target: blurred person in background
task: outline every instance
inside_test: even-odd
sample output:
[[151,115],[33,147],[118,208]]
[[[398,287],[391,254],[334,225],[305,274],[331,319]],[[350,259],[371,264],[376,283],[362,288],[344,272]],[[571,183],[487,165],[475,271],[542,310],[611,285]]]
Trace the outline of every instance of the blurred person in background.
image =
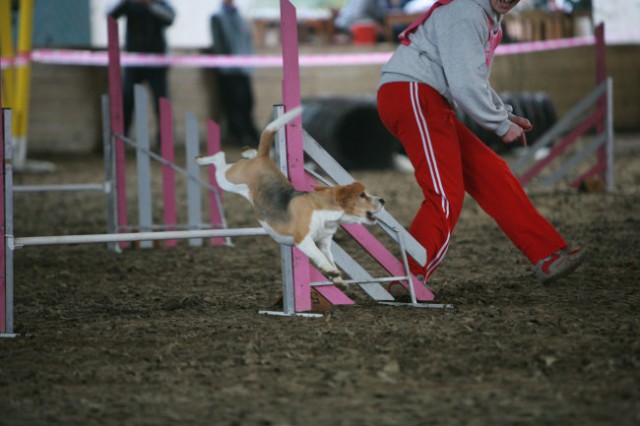
[[386,0],[349,0],[339,11],[334,20],[334,26],[337,31],[346,35],[351,36],[352,26],[356,24],[370,24],[376,27],[378,34],[382,33],[381,29],[384,24],[388,6]]
[[[217,69],[218,93],[230,135],[237,145],[255,147],[259,140],[259,133],[253,120],[254,97],[251,78],[253,70],[247,67],[223,67]],[[223,0],[220,9],[211,16],[210,22],[213,52],[222,55],[253,55],[254,53],[251,29],[247,22],[242,17],[233,0]]]
[[[125,51],[129,52],[155,54],[165,54],[168,50],[164,31],[175,21],[175,10],[169,0],[118,0],[108,7],[108,15],[116,19],[126,17]],[[131,125],[134,105],[134,85],[147,83],[152,91],[159,136],[159,99],[162,97],[169,98],[168,83],[168,66],[125,66],[124,70],[123,83],[123,99],[125,134],[128,134]]]

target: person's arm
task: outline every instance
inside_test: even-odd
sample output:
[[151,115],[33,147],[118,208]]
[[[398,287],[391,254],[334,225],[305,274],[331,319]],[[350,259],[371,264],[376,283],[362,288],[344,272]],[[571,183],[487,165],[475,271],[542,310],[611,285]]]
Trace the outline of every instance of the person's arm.
[[438,32],[438,45],[443,67],[452,97],[463,111],[482,127],[495,132],[500,137],[506,134],[511,125],[507,111],[501,101],[497,106],[493,101],[493,91],[489,83],[489,72],[486,62],[485,46],[489,35],[486,19],[483,15],[481,19],[463,19],[453,23],[445,22]]
[[494,89],[490,87],[490,91],[492,103],[498,108],[505,108],[505,109],[508,113],[512,113],[514,108],[510,105],[504,103],[503,101],[495,91]]
[[220,22],[220,17],[215,15],[211,17],[210,25],[211,29],[212,43],[213,52],[216,54],[229,54],[230,50],[224,33],[222,30],[222,26]]
[[506,143],[510,143],[519,140],[525,147],[527,144],[525,135],[522,132],[529,132],[533,129],[533,126],[527,118],[518,116],[513,113],[513,108],[511,105],[505,104],[495,91],[490,87],[492,101],[497,108],[504,108],[507,112],[509,121],[522,129],[522,131],[520,131],[515,127],[510,126],[507,132],[500,138]]
[[166,0],[141,0],[149,4],[149,8],[153,15],[157,18],[166,26],[172,25],[176,15],[175,10],[170,2]]

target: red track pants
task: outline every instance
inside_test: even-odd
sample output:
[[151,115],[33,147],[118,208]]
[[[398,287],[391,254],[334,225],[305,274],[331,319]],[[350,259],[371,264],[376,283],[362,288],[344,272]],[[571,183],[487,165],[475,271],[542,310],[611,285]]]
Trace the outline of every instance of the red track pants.
[[403,145],[415,169],[415,176],[423,192],[424,199],[408,231],[425,247],[427,254],[427,264],[422,267],[411,259],[410,266],[413,274],[420,274],[428,278],[442,262],[461,211],[466,191],[478,202],[482,209],[494,219],[502,230],[533,264],[557,251],[566,247],[567,243],[551,224],[539,214],[504,160],[493,152],[456,118],[455,112],[438,92],[426,84],[399,82],[382,85],[378,93],[378,108],[381,119],[387,128]]

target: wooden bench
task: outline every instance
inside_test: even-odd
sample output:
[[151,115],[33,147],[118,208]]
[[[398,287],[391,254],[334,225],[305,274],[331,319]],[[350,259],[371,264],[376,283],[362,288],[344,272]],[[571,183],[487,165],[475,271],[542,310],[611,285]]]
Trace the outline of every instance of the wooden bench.
[[385,40],[391,42],[396,41],[394,35],[393,28],[400,25],[406,27],[414,21],[424,14],[424,12],[413,13],[409,14],[401,11],[389,11],[386,16],[383,31]]
[[[333,22],[335,15],[334,11],[324,10],[316,10],[312,11],[300,11],[298,18],[298,34],[299,42],[303,43],[312,40],[314,35],[320,42],[320,44],[331,44],[335,32]],[[264,47],[269,44],[268,37],[269,30],[276,34],[276,42],[280,44],[280,17],[276,14],[266,14],[254,16],[252,20],[254,32],[254,42],[257,47]]]

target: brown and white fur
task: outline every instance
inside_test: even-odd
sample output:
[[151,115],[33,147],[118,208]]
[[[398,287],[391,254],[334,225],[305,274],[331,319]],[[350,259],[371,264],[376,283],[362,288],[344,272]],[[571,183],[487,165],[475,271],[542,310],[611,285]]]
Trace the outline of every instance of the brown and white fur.
[[220,187],[224,190],[242,195],[252,203],[257,219],[270,236],[280,244],[294,245],[306,255],[324,275],[328,277],[336,284],[344,283],[332,257],[331,248],[332,239],[340,224],[364,224],[369,225],[375,223],[375,213],[381,210],[384,204],[384,199],[369,195],[362,183],[356,181],[348,185],[328,186],[316,186],[314,192],[298,192],[270,158],[269,153],[277,131],[302,112],[302,108],[298,107],[274,120],[263,131],[258,148],[244,151],[242,155],[245,159],[232,164],[226,164],[224,151],[211,156],[196,158],[197,163],[201,165],[213,164],[216,168],[216,178]]

